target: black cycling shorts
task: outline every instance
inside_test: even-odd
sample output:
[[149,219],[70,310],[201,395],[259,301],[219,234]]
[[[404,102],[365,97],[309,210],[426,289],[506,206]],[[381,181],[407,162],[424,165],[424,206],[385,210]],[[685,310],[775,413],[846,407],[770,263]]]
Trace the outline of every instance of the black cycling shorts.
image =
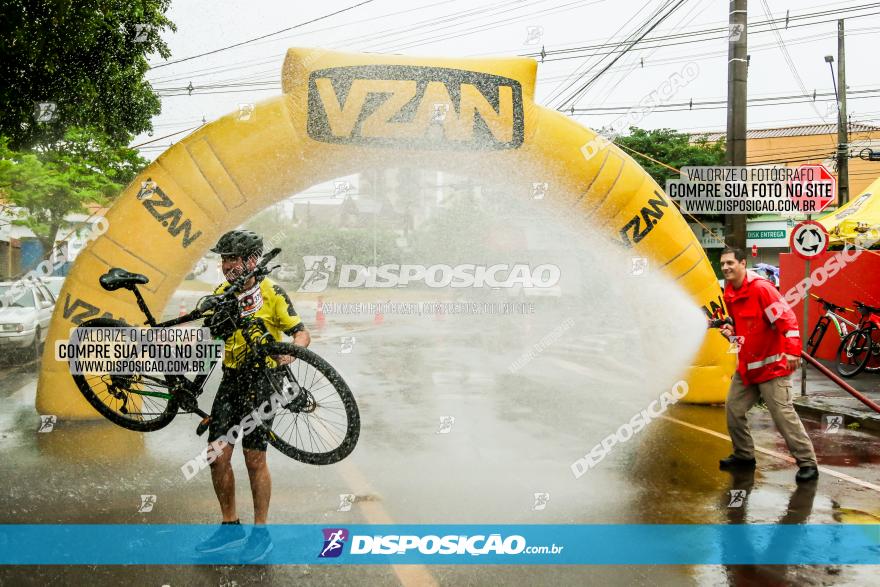
[[226,435],[229,444],[236,444],[235,438],[229,433],[235,426],[239,426],[239,436],[244,449],[251,450],[266,451],[268,442],[268,428],[271,428],[273,419],[261,420],[266,426],[258,426],[242,437],[241,432],[241,422],[272,395],[273,389],[270,383],[266,380],[267,376],[275,378],[276,384],[280,385],[281,372],[275,370],[265,369],[258,370],[248,369],[224,369],[223,376],[211,409],[211,422],[209,426],[208,443],[213,442]]

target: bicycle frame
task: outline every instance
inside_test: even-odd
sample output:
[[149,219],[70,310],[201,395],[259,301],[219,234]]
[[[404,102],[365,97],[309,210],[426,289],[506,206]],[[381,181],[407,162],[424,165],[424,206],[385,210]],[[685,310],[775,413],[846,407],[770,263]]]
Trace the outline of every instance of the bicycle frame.
[[837,314],[832,309],[827,309],[825,314],[820,317],[811,333],[807,342],[807,348],[810,354],[815,354],[821,343],[828,328],[828,324],[833,324],[841,340],[849,333],[849,327],[858,328],[858,325]]
[[[206,373],[197,374],[192,381],[183,375],[166,375],[167,381],[163,381],[159,378],[146,375],[139,375],[160,384],[169,386],[170,392],[166,393],[154,391],[130,390],[131,393],[170,400],[177,394],[177,399],[181,400],[181,406],[204,418],[210,416],[198,407],[197,399],[220,360],[213,359]],[[197,320],[203,317],[203,312],[197,309],[182,316],[163,322],[157,323],[136,286],[131,286],[131,290],[137,298],[138,306],[144,314],[149,328],[157,328],[170,327]],[[258,362],[265,358],[264,354],[247,334],[244,339],[249,351],[254,354]],[[255,321],[247,320],[240,326],[243,331],[255,326]],[[274,341],[270,335],[268,343]],[[214,340],[223,340],[221,337]]]
[[[192,380],[183,375],[165,375],[166,380],[146,375],[139,375],[144,378],[169,387],[169,394],[155,391],[129,390],[132,393],[169,400],[174,399],[176,393],[181,406],[186,409],[206,419],[210,416],[198,407],[197,400],[205,384],[213,372],[219,360],[213,360],[207,372],[199,374]],[[146,319],[146,325],[152,328],[162,328],[175,326],[200,319],[205,316],[205,312],[198,308],[177,318],[158,323],[152,313],[135,283],[127,288],[135,295],[138,306]],[[265,265],[271,258],[277,255],[280,249],[274,249],[269,252],[260,266],[253,271],[237,280],[238,284],[230,289],[241,287],[250,277],[268,274],[272,270],[266,270]],[[249,351],[255,354],[258,361],[262,362],[265,356],[252,342],[247,334],[244,339]],[[251,320],[246,320],[240,327],[245,331],[255,323]],[[270,343],[273,337],[269,336]]]
[[857,329],[859,325],[830,310],[822,317],[827,317],[835,327],[840,337],[843,338],[850,332],[849,328]]

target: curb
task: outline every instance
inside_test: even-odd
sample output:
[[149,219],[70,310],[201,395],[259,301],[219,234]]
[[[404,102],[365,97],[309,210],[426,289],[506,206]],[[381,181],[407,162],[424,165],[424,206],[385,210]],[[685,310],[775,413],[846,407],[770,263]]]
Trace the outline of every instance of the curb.
[[808,398],[805,399],[799,398],[793,401],[795,410],[800,414],[820,415],[840,415],[844,416],[844,427],[854,422],[860,425],[860,430],[865,430],[875,432],[880,432],[880,414],[876,414],[842,406],[824,405],[818,405]]

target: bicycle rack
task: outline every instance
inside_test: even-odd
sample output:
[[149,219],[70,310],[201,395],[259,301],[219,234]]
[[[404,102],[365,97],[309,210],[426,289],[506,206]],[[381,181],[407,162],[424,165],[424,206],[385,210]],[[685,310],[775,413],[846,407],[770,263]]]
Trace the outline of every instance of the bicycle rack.
[[880,406],[851,386],[829,369],[807,353],[802,351],[802,357],[819,371],[858,400],[869,407],[876,412],[880,413]]

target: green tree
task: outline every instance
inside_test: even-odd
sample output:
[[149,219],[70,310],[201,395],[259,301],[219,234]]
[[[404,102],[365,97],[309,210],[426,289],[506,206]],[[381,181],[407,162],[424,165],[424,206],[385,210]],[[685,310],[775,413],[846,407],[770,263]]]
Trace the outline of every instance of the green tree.
[[9,148],[9,138],[0,136],[0,197],[8,203],[26,211],[26,215],[15,222],[29,228],[34,232],[47,252],[54,246],[55,239],[66,215],[85,211],[85,205],[92,203],[106,204],[121,191],[147,163],[135,150],[113,144],[107,136],[93,129],[73,128],[69,128],[62,140],[37,150],[17,151]]
[[[152,53],[168,58],[171,53],[159,34],[166,29],[176,30],[175,26],[165,15],[171,0],[19,0],[0,4],[0,80],[0,134],[5,135],[14,150],[55,143],[64,138],[69,127],[94,127],[106,136],[110,144],[127,145],[132,135],[151,130],[151,117],[160,112],[161,103],[144,77],[149,68],[146,57]],[[48,107],[37,117],[37,103],[55,103],[55,109]]]
[[438,208],[436,214],[411,234],[413,244],[411,254],[412,262],[429,265],[438,262],[454,265],[464,263],[484,263],[491,248],[490,243],[494,219],[470,194],[464,193],[453,197],[445,207]]
[[[692,141],[692,136],[670,129],[647,130],[631,127],[629,135],[618,137],[615,143],[651,157],[677,169],[687,166],[725,166],[725,145],[723,141],[709,142],[704,136]],[[644,169],[665,189],[666,180],[678,178],[679,174],[642,156],[629,152]],[[719,249],[709,248],[705,252],[717,275],[720,275]],[[715,214],[704,214],[699,216],[702,222],[723,220],[723,215]]]
[[[672,167],[679,169],[684,166],[715,166],[724,165],[725,157],[725,146],[722,141],[708,142],[704,137],[692,142],[691,136],[671,129],[646,130],[631,126],[629,135],[617,137],[614,143],[647,155]],[[646,158],[628,151],[638,162],[658,183],[661,187],[665,187],[666,180],[679,177],[677,173]]]
[[[303,267],[303,256],[332,256],[336,258],[337,272],[342,264],[371,266],[374,262],[373,252],[374,232],[371,228],[341,228],[333,226],[320,226],[316,227],[287,229],[284,237],[279,245],[283,250],[280,260],[297,266],[301,276],[307,267]],[[388,229],[379,228],[375,231],[376,261],[378,265],[400,262],[400,251],[395,242],[396,235]]]

